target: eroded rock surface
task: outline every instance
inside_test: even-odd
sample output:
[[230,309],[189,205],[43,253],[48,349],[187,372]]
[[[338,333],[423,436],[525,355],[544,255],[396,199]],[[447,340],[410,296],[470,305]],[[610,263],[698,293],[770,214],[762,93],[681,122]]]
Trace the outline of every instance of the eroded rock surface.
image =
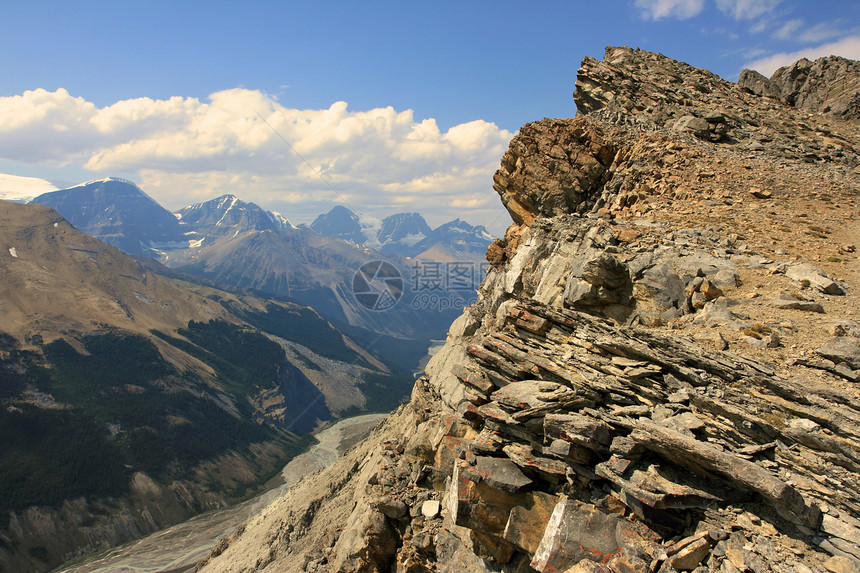
[[819,112],[850,120],[860,120],[860,64],[856,61],[836,56],[829,56],[811,61],[804,58],[789,66],[780,68],[769,79],[752,70],[744,70],[739,77],[738,85],[756,94],[773,97],[798,109],[809,112]]

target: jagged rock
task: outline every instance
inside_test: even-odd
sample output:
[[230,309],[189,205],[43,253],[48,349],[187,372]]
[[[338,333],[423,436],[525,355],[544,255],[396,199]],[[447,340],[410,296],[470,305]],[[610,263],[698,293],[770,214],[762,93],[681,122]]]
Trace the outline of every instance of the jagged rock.
[[627,267],[616,258],[604,251],[593,255],[577,262],[570,274],[565,288],[564,299],[566,304],[574,308],[585,309],[613,304],[628,305],[632,293],[632,284]]
[[[520,444],[511,444],[502,449],[513,462],[521,468],[525,468],[539,471],[548,474],[559,476],[565,476],[567,472],[568,467],[564,462],[536,454],[530,447]],[[590,456],[582,458],[576,460],[584,463],[590,460]]]
[[463,470],[461,475],[466,479],[475,482],[484,482],[489,486],[510,495],[514,495],[533,482],[524,475],[516,464],[509,459],[480,456],[476,460],[476,465]]
[[368,505],[356,507],[350,517],[349,526],[343,531],[334,547],[331,564],[332,570],[353,572],[380,573],[389,570],[397,544],[397,534],[389,524],[382,513],[374,510]]
[[493,401],[516,410],[511,416],[516,420],[523,420],[530,417],[543,416],[550,412],[565,409],[569,409],[578,404],[584,406],[586,399],[570,388],[554,382],[538,380],[525,380],[511,383],[496,391],[491,396]]
[[798,491],[759,466],[744,459],[720,450],[670,428],[656,424],[647,420],[640,419],[631,437],[648,448],[693,471],[706,474],[715,473],[744,487],[756,491],[782,508],[811,524],[817,524],[819,514],[812,508],[808,506]]
[[669,562],[677,571],[693,571],[710,553],[710,545],[704,536],[696,536],[683,540],[677,544],[681,546],[676,548],[669,555]]
[[829,327],[829,332],[833,337],[848,336],[852,336],[856,338],[860,338],[860,323],[850,320],[836,320]]
[[426,518],[431,519],[437,516],[441,510],[441,506],[439,500],[428,500],[423,503],[421,509],[421,514]]
[[855,370],[860,370],[860,339],[852,337],[835,337],[823,346],[814,351],[821,356],[836,363],[843,362]]
[[808,312],[823,313],[825,312],[823,306],[819,303],[814,301],[801,299],[796,296],[789,293],[782,292],[776,299],[772,300],[770,304],[776,308],[785,309],[794,309]]
[[833,556],[824,563],[825,568],[832,573],[857,573],[860,569],[857,565],[848,558],[840,556]]
[[616,516],[602,512],[592,505],[581,503],[571,499],[562,499],[555,507],[538,548],[535,552],[530,566],[541,573],[552,571],[563,571],[583,560],[590,560],[599,562],[610,559],[619,549],[615,536],[607,534],[617,529],[619,521]]
[[[276,539],[259,549],[273,565],[298,573],[291,559],[319,546],[309,538],[342,527],[352,549],[334,555],[359,554],[365,545],[349,532],[350,507],[360,518],[369,497],[383,494],[403,501],[413,509],[400,520],[374,513],[397,527],[396,570],[445,572],[608,571],[818,571],[829,556],[856,556],[860,490],[860,415],[854,370],[836,354],[810,358],[808,339],[821,336],[822,323],[768,303],[786,278],[820,291],[828,310],[849,320],[854,304],[851,266],[825,268],[846,268],[844,288],[812,265],[776,262],[776,256],[811,255],[779,249],[780,232],[822,244],[817,230],[795,232],[786,203],[809,204],[817,194],[839,204],[841,216],[856,212],[857,129],[837,120],[808,116],[739,88],[714,75],[659,55],[626,48],[608,48],[603,62],[586,58],[577,80],[578,118],[530,123],[514,138],[493,181],[514,223],[490,255],[492,265],[474,303],[451,327],[445,347],[432,358],[409,403],[396,413],[384,434],[393,444],[378,456],[369,444],[345,456],[350,462],[312,480],[351,489],[349,495],[324,495],[305,535],[282,534],[300,519],[275,511],[234,541],[217,560],[221,571],[241,570],[237,560],[253,538]],[[442,518],[422,516],[423,504],[444,491]],[[763,351],[734,342],[747,335],[765,346],[781,339],[786,351]],[[673,129],[684,116],[696,117],[704,139]],[[857,341],[850,323],[830,326],[834,335]],[[751,186],[774,193],[767,203],[750,196]],[[836,237],[847,230],[828,219]],[[317,560],[317,568],[330,573],[332,564]],[[698,344],[711,333],[716,344]],[[758,233],[764,224],[781,231]]]
[[690,115],[679,118],[674,124],[673,128],[678,131],[688,131],[692,133],[696,136],[702,139],[709,140],[711,133],[709,124],[706,120]]
[[381,496],[371,501],[371,506],[377,511],[392,519],[397,520],[406,516],[408,509],[403,501],[389,497]]
[[790,264],[786,269],[785,273],[787,277],[797,282],[803,286],[808,286],[826,294],[835,295],[845,295],[846,293],[842,287],[827,275],[823,270],[808,263],[798,263],[794,264]]
[[610,427],[600,419],[578,414],[555,414],[549,413],[544,419],[544,434],[549,439],[559,439],[579,445],[595,451],[602,451],[607,449],[611,440]]
[[733,311],[732,307],[737,305],[737,301],[723,297],[705,305],[701,311],[697,313],[693,321],[695,324],[708,325],[716,325],[723,326],[730,330],[742,330],[751,326],[748,316]]
[[609,145],[605,134],[602,130],[577,119],[558,119],[528,124],[522,127],[502,159],[501,167],[495,174],[493,187],[499,194],[504,205],[516,224],[529,224],[539,215],[548,216],[585,211],[609,176],[609,169],[617,149]]
[[537,550],[544,533],[544,531],[558,501],[558,497],[541,492],[529,492],[523,505],[514,507],[511,511],[503,535],[504,539],[526,551],[530,554],[534,554]]
[[738,80],[738,85],[756,94],[773,97],[804,111],[819,112],[845,119],[860,119],[860,63],[837,56],[830,56],[812,61],[804,58],[788,66],[780,68],[768,79],[757,72],[744,69]]
[[640,321],[646,324],[661,324],[678,317],[684,313],[685,289],[680,277],[670,266],[661,263],[649,268],[643,273],[642,278],[634,282],[634,296],[641,304],[640,309]]

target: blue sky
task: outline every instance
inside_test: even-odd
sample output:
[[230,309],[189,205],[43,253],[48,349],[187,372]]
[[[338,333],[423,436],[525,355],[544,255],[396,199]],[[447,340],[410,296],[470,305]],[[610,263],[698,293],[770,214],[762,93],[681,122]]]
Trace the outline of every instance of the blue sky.
[[0,172],[70,183],[110,175],[127,176],[170,209],[231,192],[302,223],[344,200],[360,211],[379,217],[399,211],[421,211],[435,225],[458,216],[500,232],[507,223],[490,181],[510,137],[528,120],[575,115],[572,96],[577,67],[585,55],[602,58],[605,45],[627,45],[657,52],[708,69],[733,82],[744,67],[755,67],[766,74],[804,55],[812,58],[831,53],[860,59],[860,2],[843,0],[637,0],[515,2],[504,0],[486,1],[370,2],[4,2],[0,34]]

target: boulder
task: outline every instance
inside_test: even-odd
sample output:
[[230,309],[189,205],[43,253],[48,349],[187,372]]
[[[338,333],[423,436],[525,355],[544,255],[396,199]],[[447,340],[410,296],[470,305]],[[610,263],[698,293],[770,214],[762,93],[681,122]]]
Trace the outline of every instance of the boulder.
[[843,288],[826,274],[823,270],[808,263],[796,263],[788,265],[785,272],[787,277],[795,281],[805,287],[813,288],[825,294],[834,295],[845,295],[846,293]]
[[836,363],[844,363],[856,370],[860,370],[860,339],[853,337],[835,337],[814,352],[819,355]]
[[544,534],[531,562],[531,567],[541,573],[563,571],[583,560],[601,562],[608,561],[620,549],[614,534],[620,521],[617,516],[601,512],[595,506],[564,498],[555,507],[545,530]]

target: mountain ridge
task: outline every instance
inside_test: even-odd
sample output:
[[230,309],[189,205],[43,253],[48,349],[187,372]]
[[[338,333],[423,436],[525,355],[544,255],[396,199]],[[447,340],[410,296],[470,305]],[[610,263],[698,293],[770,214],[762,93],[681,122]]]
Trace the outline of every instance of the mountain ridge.
[[[484,251],[492,238],[483,228],[452,222],[431,231],[419,214],[397,214],[382,221],[362,219],[344,206],[332,208],[333,217],[345,218],[330,223],[332,238],[304,226],[293,226],[286,218],[228,194],[183,208],[174,215],[161,208],[136,185],[116,178],[107,178],[36,197],[34,201],[55,205],[82,229],[135,255],[155,257],[168,266],[206,279],[286,297],[316,308],[338,323],[366,328],[382,334],[428,340],[441,336],[445,326],[454,316],[453,311],[477,285]],[[436,264],[457,263],[474,267],[473,280],[463,292],[447,292],[440,288],[419,300],[411,282],[407,283],[402,303],[386,314],[367,309],[354,295],[353,275],[364,265],[381,259],[395,266],[406,280],[422,272],[423,264],[407,258],[412,255],[421,260],[437,258]],[[152,212],[137,208],[140,203],[154,208]],[[152,234],[147,227],[148,221],[156,221]],[[345,232],[350,235],[351,243],[338,236]],[[321,215],[318,228],[326,219]]]

